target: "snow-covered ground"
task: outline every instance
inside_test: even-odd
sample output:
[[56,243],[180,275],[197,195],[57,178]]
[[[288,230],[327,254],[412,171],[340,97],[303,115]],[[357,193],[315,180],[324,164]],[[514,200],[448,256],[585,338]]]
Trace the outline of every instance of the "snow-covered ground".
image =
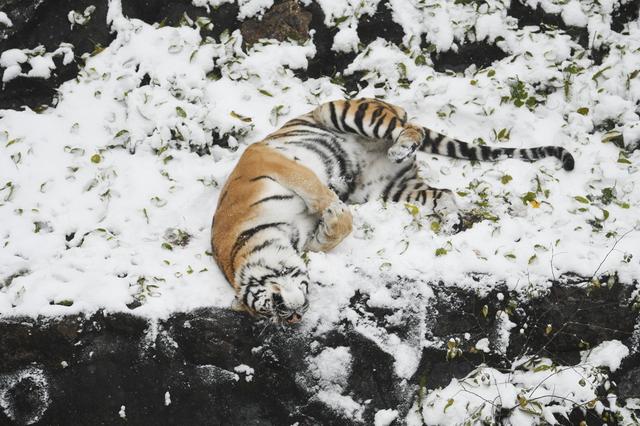
[[[640,99],[640,22],[630,22],[621,34],[610,29],[611,14],[621,1],[539,1],[546,12],[559,14],[568,25],[587,27],[590,48],[609,47],[609,52],[598,66],[588,56],[588,52],[559,30],[519,27],[506,11],[509,2],[493,0],[480,4],[457,1],[392,0],[393,16],[406,33],[402,49],[379,38],[368,46],[359,45],[356,16],[374,13],[378,0],[335,2],[317,0],[326,13],[326,24],[339,27],[333,50],[359,52],[346,73],[364,71],[369,84],[357,96],[380,97],[404,107],[415,121],[456,138],[507,147],[562,145],[575,155],[576,170],[566,173],[553,158],[530,164],[514,160],[477,164],[420,154],[423,174],[435,185],[456,191],[462,209],[485,219],[464,232],[452,234],[444,223],[411,205],[383,205],[379,200],[353,207],[354,233],[332,252],[309,254],[312,278],[311,307],[302,327],[316,334],[355,314],[346,305],[357,290],[370,295],[369,305],[402,310],[418,294],[423,301],[433,296],[429,281],[485,293],[499,284],[523,295],[542,295],[551,280],[569,272],[588,277],[616,273],[621,282],[631,283],[640,276],[640,150],[632,150],[640,139],[636,105]],[[288,120],[326,101],[344,97],[343,90],[328,77],[302,80],[292,70],[304,69],[315,53],[313,42],[266,42],[243,51],[240,31],[203,41],[196,26],[160,27],[122,16],[119,0],[110,0],[109,23],[118,37],[100,53],[90,57],[76,79],[60,86],[58,106],[41,111],[0,111],[0,315],[57,315],[98,310],[129,311],[154,318],[204,306],[229,307],[234,294],[210,256],[210,223],[221,187],[243,150]],[[485,40],[495,43],[509,55],[486,69],[469,68],[462,74],[437,73],[419,45],[425,36],[430,50],[446,51],[468,41]],[[2,51],[3,82],[23,73],[21,64],[30,63],[29,77],[47,77],[54,66],[52,55],[68,55],[72,47],[65,45],[50,53],[39,49]],[[396,373],[408,379],[417,369],[420,347],[410,347],[396,337],[369,334],[396,358]],[[419,284],[394,298],[382,283],[398,274]],[[242,0],[241,17],[258,15],[271,5],[270,1]],[[510,379],[508,392],[513,404],[524,404],[515,397],[531,377]],[[420,404],[425,417],[442,408],[428,396]],[[442,389],[442,395],[451,395],[472,377]],[[457,409],[456,396],[445,396],[446,413]],[[483,371],[488,380],[501,381],[503,372]],[[398,414],[390,411],[379,415],[381,425]],[[194,4],[216,6],[221,0],[194,0]],[[327,399],[341,393],[329,388]],[[341,352],[339,359],[347,362],[350,355]],[[216,146],[222,137],[229,148]],[[346,409],[359,413],[347,400]]]

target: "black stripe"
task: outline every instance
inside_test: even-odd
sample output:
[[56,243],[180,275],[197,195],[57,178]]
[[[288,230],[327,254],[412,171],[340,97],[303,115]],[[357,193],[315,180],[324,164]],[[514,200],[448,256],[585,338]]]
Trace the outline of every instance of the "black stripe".
[[[428,140],[431,147],[431,153],[439,154],[439,147],[440,143],[443,139],[443,135],[437,133],[430,130],[426,128],[423,128],[425,132],[425,140]],[[431,133],[435,133],[437,137],[433,138],[431,135]],[[427,146],[425,146],[426,150]]]
[[337,162],[339,166],[340,170],[340,176],[344,177],[348,174],[349,170],[348,170],[346,161],[348,160],[348,155],[346,151],[337,143],[336,144],[334,139],[333,143],[328,141],[324,139],[315,139],[316,143],[323,146],[332,153],[334,158]]
[[531,155],[533,160],[537,160],[540,159],[540,154],[539,156],[540,149],[536,148],[533,148],[529,150],[529,151]]
[[230,260],[232,265],[240,249],[255,235],[259,232],[266,229],[281,226],[287,224],[284,222],[273,222],[259,225],[241,232],[237,238],[232,248],[230,256]]
[[357,133],[354,129],[349,126],[346,121],[346,117],[349,109],[350,109],[350,102],[348,101],[344,101],[344,105],[341,118],[341,123],[343,126],[343,130],[350,133]]
[[336,130],[340,131],[343,130],[339,127],[337,117],[334,101],[329,103],[330,113],[330,117],[333,125]]
[[470,157],[469,148],[468,144],[464,143],[458,143],[458,145],[460,149],[460,155],[462,158],[469,159]]
[[421,190],[418,197],[422,199],[421,203],[422,205],[426,205],[427,197],[427,191],[425,190]]
[[368,108],[368,104],[366,103],[361,103],[358,107],[358,108],[355,114],[354,121],[359,130],[361,135],[366,136],[367,136],[363,126],[363,119],[365,112]]
[[382,195],[383,200],[387,200],[391,191],[396,183],[409,171],[412,169],[413,165],[408,165],[404,167],[398,172],[397,172],[395,176],[389,180],[389,182]]
[[264,202],[275,200],[289,200],[294,198],[294,196],[292,195],[276,195],[272,196],[266,197],[255,202],[250,205],[253,206],[260,204]]
[[305,125],[310,124],[309,121],[298,118],[295,118],[285,123],[281,128],[282,129],[294,126],[301,125]]
[[435,210],[437,206],[439,200],[443,195],[443,191],[433,190],[433,195],[432,197],[433,201],[433,205],[432,209]]
[[383,114],[378,120],[373,130],[373,135],[376,136],[374,137],[379,139],[381,138],[378,132],[381,126],[384,121],[385,117]]
[[393,203],[394,202],[398,202],[406,189],[406,185],[402,184],[401,184],[399,188],[396,192],[392,198]]
[[377,107],[375,111],[373,113],[369,123],[369,127],[371,127],[376,119],[378,118],[384,109],[383,107]]
[[393,130],[395,130],[397,123],[397,119],[394,115],[390,121],[390,122],[385,133],[384,134],[384,138],[388,138],[391,134]]
[[300,241],[300,237],[298,228],[294,226],[290,226],[290,227],[292,231],[290,241],[291,244],[296,251],[298,251],[298,245]]
[[251,179],[250,178],[250,182],[252,182],[263,179],[267,179],[271,180],[275,182],[277,180],[273,178],[273,177],[265,175],[262,175],[255,177]]
[[455,142],[453,141],[449,141],[447,144],[447,154],[449,157],[456,158]]
[[[255,288],[254,290],[254,287],[259,287],[256,285],[252,285],[250,284],[244,294],[243,299],[244,304],[251,307],[251,309],[255,310],[255,302],[258,298],[260,294],[264,293],[266,290],[263,288]],[[248,297],[250,293],[253,298],[252,302],[253,303],[249,304],[248,299]]]
[[[319,149],[318,145],[317,140],[313,139],[307,139],[298,141],[290,142],[288,144],[299,146],[310,151],[319,156],[325,168],[325,173],[330,177],[334,175],[333,170],[335,165],[334,160],[331,156]],[[338,166],[339,168],[339,161]]]
[[491,159],[497,159],[501,154],[501,150],[499,149],[494,150],[491,148],[485,145],[481,145],[480,148],[481,156],[484,161]]
[[269,239],[260,244],[255,246],[249,251],[248,256],[253,254],[259,251],[269,247],[271,246],[279,240],[276,239]]

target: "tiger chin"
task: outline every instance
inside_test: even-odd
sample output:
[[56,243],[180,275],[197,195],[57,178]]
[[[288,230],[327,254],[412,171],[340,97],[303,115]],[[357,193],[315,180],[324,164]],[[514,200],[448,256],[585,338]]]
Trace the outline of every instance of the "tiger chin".
[[352,217],[347,204],[360,204],[372,199],[394,202],[412,202],[439,214],[456,213],[456,201],[452,190],[431,187],[420,175],[414,158],[418,151],[473,161],[495,161],[506,158],[534,161],[554,156],[568,172],[574,168],[574,157],[562,147],[552,146],[519,149],[469,145],[408,121],[406,112],[400,107],[376,99],[359,99],[347,101],[334,101],[323,104],[310,112],[287,122],[278,130],[246,149],[222,189],[212,225],[212,245],[215,260],[237,293],[232,307],[260,317],[265,317],[278,324],[295,324],[301,320],[308,307],[309,276],[302,255],[306,251],[328,251],[338,245],[352,231]]

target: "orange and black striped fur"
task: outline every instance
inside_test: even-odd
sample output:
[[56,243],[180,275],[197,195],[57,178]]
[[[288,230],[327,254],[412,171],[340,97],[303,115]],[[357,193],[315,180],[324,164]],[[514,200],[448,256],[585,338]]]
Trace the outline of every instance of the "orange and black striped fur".
[[222,190],[212,228],[212,243],[216,261],[237,292],[236,307],[281,323],[299,321],[307,307],[308,274],[301,255],[305,250],[325,251],[337,246],[352,230],[352,216],[345,203],[361,203],[370,199],[381,198],[386,201],[404,201],[423,205],[435,212],[455,210],[454,194],[449,190],[430,187],[419,175],[414,160],[416,150],[468,160],[494,161],[504,158],[518,158],[529,162],[552,156],[560,160],[565,170],[573,170],[575,160],[564,148],[555,146],[520,149],[470,145],[408,122],[406,113],[402,108],[374,99],[327,102],[309,113],[292,120],[263,140],[248,147]]

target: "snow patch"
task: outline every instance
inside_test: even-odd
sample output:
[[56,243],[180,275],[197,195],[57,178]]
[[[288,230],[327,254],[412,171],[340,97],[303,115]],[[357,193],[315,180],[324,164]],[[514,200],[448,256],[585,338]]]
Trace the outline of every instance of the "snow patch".
[[629,355],[629,348],[617,340],[613,340],[603,342],[597,346],[589,350],[581,352],[582,358],[582,362],[588,364],[599,367],[607,367],[611,372],[615,372],[620,366],[623,359]]

